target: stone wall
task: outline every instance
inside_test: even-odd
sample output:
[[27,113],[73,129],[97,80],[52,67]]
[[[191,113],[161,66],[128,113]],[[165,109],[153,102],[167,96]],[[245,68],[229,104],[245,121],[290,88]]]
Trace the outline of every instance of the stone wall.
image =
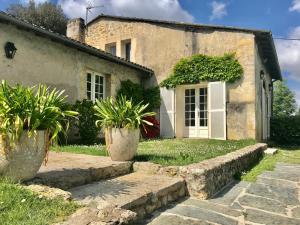
[[[227,114],[227,129],[228,139],[235,139],[256,138],[257,129],[256,124],[255,65],[255,38],[252,33],[204,28],[190,29],[165,25],[158,25],[149,23],[137,22],[129,22],[111,19],[103,19],[94,22],[89,25],[88,32],[85,38],[86,43],[104,50],[106,44],[112,43],[116,43],[117,49],[117,55],[123,56],[120,46],[123,40],[132,39],[132,60],[137,63],[144,65],[154,70],[155,74],[147,84],[150,86],[158,84],[170,75],[173,67],[181,58],[197,54],[217,55],[218,56],[228,53],[235,52],[237,58],[243,67],[244,71],[243,78],[233,84],[229,84],[227,92],[228,99]],[[163,102],[162,104],[168,104]]]
[[108,61],[85,53],[43,37],[35,35],[34,33],[20,29],[12,25],[0,23],[0,46],[4,46],[7,41],[13,42],[18,50],[13,59],[7,59],[3,47],[0,53],[0,80],[4,79],[13,84],[19,83],[32,86],[41,83],[60,89],[65,89],[69,101],[73,102],[78,99],[86,98],[86,72],[89,70],[96,72],[105,76],[106,80],[106,96],[114,96],[119,88],[121,81],[128,79],[136,83],[141,83],[142,74],[139,70]]
[[251,146],[246,147],[237,151],[232,152],[225,155],[210,159],[197,163],[186,166],[176,167],[178,166],[163,167],[159,165],[150,163],[134,163],[133,167],[135,171],[141,171],[151,173],[161,174],[171,176],[179,176],[185,179],[189,195],[195,197],[202,199],[206,199],[211,197],[221,190],[225,186],[230,183],[235,175],[244,171],[250,168],[250,166],[258,162],[263,155],[263,151],[267,148],[267,145],[259,143]]

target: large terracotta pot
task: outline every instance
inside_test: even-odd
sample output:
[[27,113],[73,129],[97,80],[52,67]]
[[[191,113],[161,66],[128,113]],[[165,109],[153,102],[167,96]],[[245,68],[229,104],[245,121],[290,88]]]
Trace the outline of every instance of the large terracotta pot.
[[37,131],[36,135],[29,137],[26,132],[22,134],[19,141],[15,143],[10,144],[8,138],[0,134],[0,175],[9,177],[16,181],[20,181],[32,179],[36,174],[41,166],[45,158],[46,152],[46,147],[48,139],[45,131]]
[[115,161],[128,161],[132,160],[137,150],[139,141],[140,134],[140,130],[138,129],[116,128],[108,128],[105,132],[106,146],[112,160]]

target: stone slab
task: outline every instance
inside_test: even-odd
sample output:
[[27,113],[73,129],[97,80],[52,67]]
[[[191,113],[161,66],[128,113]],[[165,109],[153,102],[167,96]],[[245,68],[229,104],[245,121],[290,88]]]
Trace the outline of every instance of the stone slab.
[[79,202],[88,205],[96,205],[101,204],[104,202],[116,205],[125,209],[130,209],[134,211],[138,211],[138,214],[143,214],[150,213],[156,209],[185,195],[185,183],[183,179],[179,178],[173,178],[165,176],[144,174],[140,173],[133,173],[126,175],[111,179],[97,182],[85,185],[70,189],[69,191],[74,199]]
[[190,219],[174,215],[163,215],[153,220],[148,222],[147,224],[152,225],[212,225],[212,223],[207,222],[196,219]]
[[238,224],[238,219],[233,219],[229,217],[223,215],[206,209],[199,208],[187,206],[178,205],[174,207],[174,208],[166,210],[166,213],[179,215],[182,216],[190,218],[199,219],[201,220],[224,225],[233,225]]
[[297,205],[299,204],[298,195],[298,189],[288,187],[284,186],[273,186],[262,184],[254,183],[250,185],[251,186],[247,189],[247,193],[275,200],[287,205]]
[[228,207],[223,206],[218,204],[215,204],[210,201],[204,200],[202,201],[197,199],[191,198],[188,199],[183,201],[178,205],[180,205],[191,206],[200,208],[217,212],[218,213],[231,216],[234,217],[238,217],[243,216],[243,213],[240,211],[232,209]]
[[130,173],[131,172],[132,162],[120,162],[112,161],[109,157],[93,156],[82,154],[76,154],[61,152],[49,152],[49,160],[47,164],[42,166],[39,171],[36,177],[28,183],[38,183],[66,190],[70,188],[86,184],[91,182],[114,177]]
[[288,206],[284,204],[275,200],[265,198],[257,196],[253,196],[249,195],[246,194],[239,198],[238,201],[242,206],[250,207],[265,210],[263,211],[267,211],[281,214],[285,214],[287,213],[286,209],[287,207]]
[[298,225],[300,224],[300,220],[298,219],[286,217],[258,210],[252,209],[247,209],[245,214],[246,220],[251,222],[256,223],[267,225]]
[[264,171],[260,176],[260,177],[264,177],[268,178],[284,180],[295,182],[299,182],[300,180],[300,175],[298,171],[276,171],[276,173],[275,173],[272,171]]
[[247,189],[250,184],[248,182],[240,181],[241,182],[236,181],[227,186],[220,192],[212,198],[210,199],[210,203],[211,202],[228,206],[231,206],[241,193]]
[[265,154],[272,155],[276,154],[278,151],[278,149],[276,148],[267,148],[264,152]]

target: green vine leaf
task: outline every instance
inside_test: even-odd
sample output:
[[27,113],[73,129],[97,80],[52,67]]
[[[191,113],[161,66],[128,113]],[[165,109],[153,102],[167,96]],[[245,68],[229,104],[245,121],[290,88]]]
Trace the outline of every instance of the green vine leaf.
[[178,85],[189,84],[194,84],[198,83],[202,81],[223,81],[232,83],[241,78],[243,73],[243,69],[241,65],[235,57],[235,53],[228,53],[221,56],[196,55],[187,58],[183,58],[174,66],[172,74],[159,85],[167,88],[173,88]]

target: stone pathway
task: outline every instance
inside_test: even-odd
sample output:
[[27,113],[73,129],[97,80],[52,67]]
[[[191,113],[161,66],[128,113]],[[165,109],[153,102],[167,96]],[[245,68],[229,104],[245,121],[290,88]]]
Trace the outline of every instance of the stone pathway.
[[267,171],[261,174],[255,183],[237,182],[232,184],[227,187],[214,198],[207,201],[190,198],[184,200],[162,211],[158,212],[150,219],[142,224],[157,225],[205,225],[209,224],[240,225],[244,224],[249,225],[259,224],[274,225],[300,225],[300,165],[277,164],[274,171]]

